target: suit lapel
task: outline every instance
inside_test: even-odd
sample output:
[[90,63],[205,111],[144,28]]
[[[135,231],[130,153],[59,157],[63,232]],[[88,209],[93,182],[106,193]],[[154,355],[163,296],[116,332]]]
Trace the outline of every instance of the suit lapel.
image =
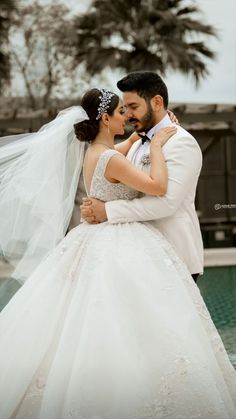
[[[129,151],[127,155],[127,159],[134,165],[138,168],[147,172],[148,171],[150,170],[150,165],[146,165],[140,164],[141,163],[135,161],[135,158],[138,152],[140,147],[142,146],[142,142],[141,139],[135,142]],[[172,145],[176,144],[176,139],[181,136],[181,132],[179,129],[176,134],[174,134],[172,138],[163,146],[163,153],[166,159],[166,152],[168,155],[169,150],[171,150],[172,146]],[[150,154],[150,144],[149,146],[145,154]]]
[[[150,172],[150,163],[146,164],[140,163],[138,166],[138,168],[145,172],[145,173],[149,174]],[[149,157],[150,153],[150,144],[151,144],[150,142],[144,154],[142,155],[148,155]]]
[[141,139],[139,140],[137,140],[132,146],[127,155],[127,159],[133,164],[135,165],[135,158],[137,153],[139,149],[142,145],[142,143]]

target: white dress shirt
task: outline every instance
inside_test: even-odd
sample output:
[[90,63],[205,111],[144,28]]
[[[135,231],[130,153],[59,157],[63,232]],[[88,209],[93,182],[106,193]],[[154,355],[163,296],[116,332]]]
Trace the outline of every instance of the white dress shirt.
[[[167,114],[161,119],[162,120],[158,123],[148,131],[146,135],[150,138],[150,142],[154,134],[162,128],[172,126],[174,125],[170,119],[169,115]],[[149,154],[149,149],[150,143],[148,140],[143,144],[141,144],[139,149],[135,157],[134,164],[137,166],[139,163],[141,159],[144,154]]]

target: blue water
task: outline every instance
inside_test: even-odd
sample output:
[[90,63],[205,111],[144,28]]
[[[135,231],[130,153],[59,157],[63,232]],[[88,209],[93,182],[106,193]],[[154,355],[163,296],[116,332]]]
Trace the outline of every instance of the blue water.
[[213,320],[223,341],[231,361],[236,369],[236,266],[232,267],[225,267],[209,268],[205,269],[204,275],[199,279],[198,284],[199,288]]

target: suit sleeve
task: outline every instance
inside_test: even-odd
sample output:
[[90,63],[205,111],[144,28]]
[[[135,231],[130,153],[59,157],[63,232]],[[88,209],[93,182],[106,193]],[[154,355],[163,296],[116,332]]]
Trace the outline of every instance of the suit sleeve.
[[202,165],[202,153],[195,139],[189,136],[178,138],[169,150],[166,150],[165,155],[168,172],[168,187],[166,195],[163,197],[147,196],[129,201],[125,200],[110,201],[105,204],[108,221],[110,223],[118,223],[154,220],[170,216],[174,214],[181,204],[191,188],[193,183],[196,184]]

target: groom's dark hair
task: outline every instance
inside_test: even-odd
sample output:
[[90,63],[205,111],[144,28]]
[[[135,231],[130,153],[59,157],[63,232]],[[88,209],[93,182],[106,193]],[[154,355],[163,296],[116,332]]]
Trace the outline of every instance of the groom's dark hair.
[[117,82],[117,87],[123,92],[131,91],[135,92],[149,102],[156,94],[162,96],[164,106],[167,110],[168,104],[168,90],[166,85],[162,79],[157,73],[149,71],[138,71],[130,73],[126,76]]

